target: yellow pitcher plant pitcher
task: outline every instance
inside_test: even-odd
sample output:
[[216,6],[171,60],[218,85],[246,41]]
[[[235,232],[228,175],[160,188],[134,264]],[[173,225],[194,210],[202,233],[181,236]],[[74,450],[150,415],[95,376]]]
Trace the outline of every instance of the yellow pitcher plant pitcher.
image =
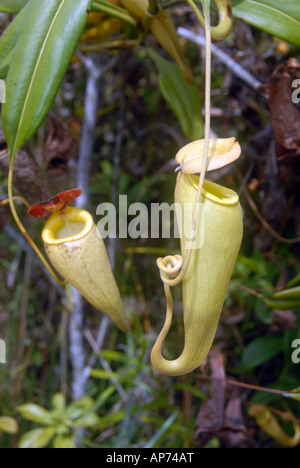
[[[175,199],[181,212],[182,224],[191,206],[196,215],[195,232],[190,222],[190,230],[186,232],[185,226],[181,225],[181,256],[168,256],[157,261],[164,284],[167,301],[167,315],[163,329],[153,348],[151,357],[153,366],[157,371],[165,375],[178,376],[192,371],[202,363],[211,348],[216,331],[220,315],[242,240],[243,231],[242,212],[238,195],[232,190],[207,180],[204,181],[200,204],[196,207],[199,177],[192,172],[200,171],[204,144],[203,140],[189,144],[179,152],[176,158],[180,165],[175,194]],[[179,358],[169,361],[162,356],[162,347],[171,325],[173,308],[170,287],[176,285],[181,275],[182,281],[183,307],[185,340],[183,352]],[[211,139],[209,143],[208,170],[216,169],[238,158],[241,152],[240,146],[233,138],[222,140]]]
[[123,332],[130,330],[130,321],[125,312],[118,288],[112,272],[104,243],[95,225],[92,217],[87,211],[72,207],[66,207],[63,212],[52,214],[43,229],[42,236],[47,254],[52,264],[59,274],[78,290],[89,303],[110,317]]

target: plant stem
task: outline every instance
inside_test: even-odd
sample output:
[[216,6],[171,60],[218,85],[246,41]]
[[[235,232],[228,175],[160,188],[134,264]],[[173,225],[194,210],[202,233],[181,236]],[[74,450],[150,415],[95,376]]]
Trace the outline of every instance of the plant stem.
[[[29,210],[30,206],[30,205],[24,197],[18,196],[13,196],[13,201],[19,201],[23,203]],[[0,207],[3,206],[8,205],[10,203],[8,198],[0,202]]]
[[46,268],[57,283],[63,286],[66,282],[60,279],[54,271],[46,259],[43,255],[38,247],[27,232],[20,219],[17,213],[14,202],[13,189],[13,163],[10,167],[8,177],[8,195],[9,203],[11,210],[13,216],[20,230],[26,239],[40,259]]
[[[202,169],[200,175],[199,184],[196,199],[193,217],[192,226],[193,231],[196,236],[197,220],[202,195],[202,191],[207,167],[209,147],[210,131],[211,119],[210,115],[211,107],[211,37],[209,9],[209,0],[202,0],[205,22],[206,50],[205,90],[205,134],[204,157],[202,163]],[[172,287],[180,284],[184,277],[189,266],[192,252],[192,248],[189,248],[186,253],[181,271],[175,279],[167,279],[164,274],[164,278],[161,274],[164,284]],[[177,179],[175,191],[175,202],[178,202],[178,190],[182,175],[182,173],[180,173]],[[194,10],[199,20],[202,16],[199,10],[192,0],[187,0]]]
[[[210,136],[211,116],[210,118],[211,102],[211,42],[210,19],[209,2],[205,0],[202,1],[205,21],[206,52],[205,79],[205,135],[204,156],[202,164],[202,169],[200,175],[199,185],[198,190],[196,201],[195,210],[193,221],[193,229],[195,233],[196,231],[197,215],[200,202],[201,202],[202,192],[208,161],[209,142]],[[200,21],[199,17],[198,12],[200,13],[198,9],[192,0],[187,1],[192,5]]]

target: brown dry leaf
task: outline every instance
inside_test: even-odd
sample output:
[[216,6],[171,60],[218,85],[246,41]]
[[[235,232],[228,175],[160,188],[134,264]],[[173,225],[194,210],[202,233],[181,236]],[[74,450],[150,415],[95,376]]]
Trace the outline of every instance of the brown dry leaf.
[[[222,352],[218,349],[213,349],[208,356],[211,369],[211,374],[210,379],[211,383],[211,387],[208,399],[203,404],[197,416],[194,441],[196,445],[201,447],[206,445],[214,436],[218,437],[221,443],[228,447],[236,447],[246,443],[248,439],[248,434],[244,422],[239,388],[234,387],[227,385]],[[199,378],[201,381],[201,374]]]
[[224,443],[228,446],[232,447],[236,447],[240,445],[247,440],[246,434],[247,432],[244,422],[240,395],[240,391],[237,387],[233,387],[230,392],[229,401],[226,407],[225,412],[223,429],[220,437]]
[[292,101],[292,85],[293,79],[287,66],[281,65],[276,68],[271,77],[271,81],[269,87],[269,103],[270,119],[275,138],[278,144],[289,150],[297,150],[300,145],[300,111]]
[[[39,167],[33,156],[28,152],[21,150],[16,155],[14,166],[14,174],[13,183],[15,187],[24,198],[31,204],[37,203],[39,201],[50,197]],[[0,132],[0,169],[6,177],[8,177],[9,167],[9,163],[7,147],[3,133]]]
[[195,433],[195,444],[199,446],[205,446],[212,438],[214,436],[221,431],[224,421],[225,393],[226,386],[225,379],[226,375],[225,374],[223,358],[221,351],[219,349],[215,349],[210,352],[209,357],[212,376],[210,394],[208,398],[203,404],[198,414],[196,422]]
[[66,174],[67,170],[67,166],[70,159],[75,156],[76,148],[76,141],[72,135],[68,126],[64,121],[56,116],[50,116],[50,127],[46,143],[45,144],[45,156],[47,172],[52,175],[57,176]]

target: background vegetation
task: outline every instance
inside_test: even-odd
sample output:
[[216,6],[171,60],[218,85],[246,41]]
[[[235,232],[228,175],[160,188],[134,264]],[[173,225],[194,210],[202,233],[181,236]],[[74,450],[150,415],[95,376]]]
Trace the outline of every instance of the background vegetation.
[[[236,136],[243,149],[242,158],[230,168],[217,171],[209,176],[238,191],[244,211],[245,234],[210,358],[193,374],[176,378],[161,376],[151,369],[150,351],[164,321],[165,305],[162,286],[156,266],[156,258],[180,247],[174,239],[129,239],[106,242],[126,309],[132,320],[132,331],[122,334],[89,305],[84,303],[84,320],[82,326],[84,369],[88,374],[83,394],[74,402],[74,370],[70,353],[70,312],[64,289],[53,283],[16,228],[8,208],[2,207],[0,213],[0,336],[7,344],[7,365],[0,365],[0,417],[12,417],[18,424],[18,428],[9,420],[0,418],[0,447],[33,446],[73,447],[77,436],[84,447],[278,447],[278,440],[262,430],[248,410],[253,402],[259,403],[275,417],[288,436],[293,436],[292,420],[299,428],[299,399],[284,394],[300,387],[300,365],[292,362],[292,342],[300,336],[300,305],[298,289],[292,297],[265,300],[275,292],[300,285],[299,244],[300,229],[299,156],[300,132],[299,106],[291,103],[292,81],[299,77],[299,15],[295,1],[288,15],[282,2],[271,2],[279,15],[260,25],[261,11],[254,19],[247,11],[247,2],[235,1],[233,34],[216,45],[225,55],[225,63],[213,54],[212,83],[212,132],[219,137]],[[175,155],[180,147],[196,136],[201,139],[202,123],[195,100],[173,90],[182,78],[176,65],[164,62],[171,59],[150,34],[142,43],[129,47],[99,47],[101,52],[90,51],[94,43],[102,44],[101,39],[81,41],[46,120],[24,149],[29,161],[36,161],[42,177],[16,158],[17,190],[26,194],[32,203],[76,186],[78,179],[78,157],[85,119],[89,110],[85,88],[95,70],[101,70],[95,80],[97,91],[97,110],[93,134],[87,204],[97,222],[96,209],[100,203],[114,200],[118,194],[128,194],[128,203],[173,202]],[[204,100],[204,51],[198,44],[183,40],[188,61],[195,79],[194,92]],[[176,24],[203,37],[203,31],[186,2],[161,2],[169,7]],[[180,287],[176,299],[176,319],[167,340],[168,357],[180,355],[183,339]],[[7,191],[7,148],[3,137],[0,143],[0,195],[5,199]],[[41,245],[42,221],[30,219],[20,204],[18,210],[33,238]],[[0,29],[5,30],[13,17],[3,1]],[[239,76],[230,59],[249,73],[249,83]],[[284,24],[283,16],[298,22],[298,30]],[[245,389],[232,384],[232,380],[249,384]],[[263,388],[278,389],[279,393],[263,392]],[[181,106],[190,105],[183,116]],[[149,54],[150,47],[159,57]],[[264,387],[259,391],[250,386]]]

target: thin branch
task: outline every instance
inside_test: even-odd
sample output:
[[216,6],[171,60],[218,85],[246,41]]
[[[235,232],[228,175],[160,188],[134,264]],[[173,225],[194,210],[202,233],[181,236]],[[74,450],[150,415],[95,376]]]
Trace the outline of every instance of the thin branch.
[[[111,198],[111,202],[115,207],[117,202],[118,186],[122,143],[122,134],[124,123],[124,96],[122,96],[120,103],[119,116],[117,124],[113,161],[114,167],[114,176]],[[108,316],[104,315],[101,322],[93,350],[94,352],[84,370],[83,377],[84,381],[88,380],[91,371],[97,361],[99,354],[103,345],[106,334],[111,321]],[[109,239],[108,254],[112,271],[115,267],[116,239]]]
[[[82,196],[77,199],[76,206],[79,208],[88,208],[90,199],[89,194],[91,160],[94,144],[98,105],[100,92],[99,82],[104,73],[114,66],[115,62],[115,58],[111,59],[108,63],[103,66],[99,61],[98,56],[86,57],[78,53],[87,70],[87,79],[84,109],[84,117],[78,161],[77,178],[77,186],[83,190]],[[74,308],[70,316],[69,331],[70,329],[70,352],[73,372],[72,383],[72,395],[74,400],[81,398],[85,393],[85,386],[88,379],[83,377],[85,368],[85,354],[83,342],[83,307],[84,303],[81,294],[74,288],[72,288],[72,299]]]
[[201,375],[196,375],[197,380],[215,380],[226,383],[228,385],[238,386],[239,387],[256,391],[262,391],[260,392],[270,393],[282,396],[283,397],[290,398],[294,398],[298,397],[299,394],[291,392],[280,390],[270,388],[262,387],[254,385],[241,382],[231,379],[225,378],[227,379],[220,379],[213,376],[199,374]]
[[100,90],[99,87],[99,80],[105,73],[115,65],[116,61],[115,57],[103,66],[99,61],[97,56],[86,57],[80,54],[80,58],[84,64],[87,71],[87,79],[84,109],[84,118],[79,153],[78,160],[77,185],[83,192],[82,196],[78,198],[76,205],[79,208],[83,208],[87,209],[89,205],[89,196],[90,176],[91,160],[94,144],[95,133]]
[[299,243],[300,241],[300,237],[295,238],[291,239],[285,238],[279,235],[272,227],[264,218],[258,209],[255,203],[251,197],[247,188],[245,186],[243,192],[243,193],[250,207],[255,215],[259,220],[263,226],[271,235],[273,237],[278,240],[278,241],[283,243],[292,244]]
[[[238,63],[235,61],[216,46],[213,43],[211,46],[211,51],[213,56],[219,59],[219,61],[225,65],[230,71],[256,91],[259,91],[262,83],[258,80]],[[205,38],[202,37],[198,34],[185,28],[179,27],[177,31],[179,36],[181,36],[191,41],[204,48],[206,44]]]
[[[108,362],[103,356],[99,355],[100,352],[98,344],[94,338],[90,330],[86,330],[84,334],[91,347],[96,355],[97,355],[104,370],[109,373],[113,373],[113,371]],[[122,399],[126,399],[127,396],[125,391],[123,387],[119,384],[117,379],[113,378],[110,378],[111,382],[116,386],[116,389],[122,398]]]

